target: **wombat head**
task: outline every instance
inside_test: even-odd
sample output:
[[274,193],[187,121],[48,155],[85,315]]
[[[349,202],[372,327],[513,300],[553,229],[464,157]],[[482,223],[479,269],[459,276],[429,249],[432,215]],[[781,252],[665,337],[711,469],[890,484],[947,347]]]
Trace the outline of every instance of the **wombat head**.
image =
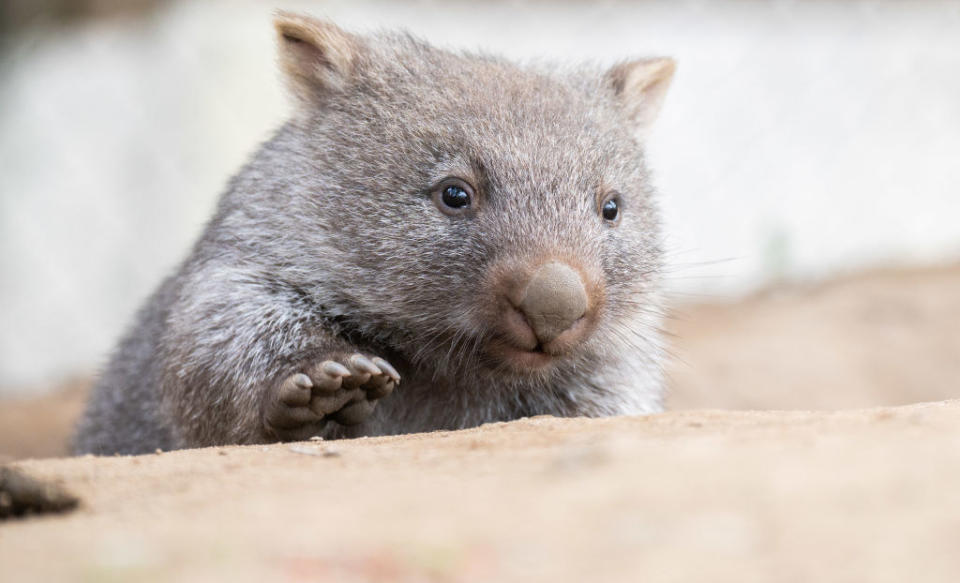
[[514,378],[544,378],[603,357],[647,349],[653,340],[661,257],[657,218],[640,138],[655,116],[675,68],[670,59],[648,59],[626,62],[606,71],[566,71],[517,66],[494,57],[446,52],[404,35],[356,36],[325,22],[283,13],[276,18],[282,68],[298,104],[294,118],[269,147],[275,164],[262,164],[258,171],[279,176],[273,202],[283,207],[283,227],[299,241],[292,267],[323,302],[323,308],[348,330],[383,343],[436,374],[462,374],[467,366]]

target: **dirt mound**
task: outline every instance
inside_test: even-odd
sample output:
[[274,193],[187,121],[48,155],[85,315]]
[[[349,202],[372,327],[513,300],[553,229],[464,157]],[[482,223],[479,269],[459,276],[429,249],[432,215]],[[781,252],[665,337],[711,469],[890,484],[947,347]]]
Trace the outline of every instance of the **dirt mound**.
[[29,460],[14,466],[36,477],[62,483],[82,500],[80,508],[69,515],[0,523],[0,572],[5,580],[466,581],[906,581],[957,581],[960,570],[960,401],[907,407],[843,412],[677,412],[643,418],[579,419],[537,418],[461,431],[344,441],[216,448],[131,457]]

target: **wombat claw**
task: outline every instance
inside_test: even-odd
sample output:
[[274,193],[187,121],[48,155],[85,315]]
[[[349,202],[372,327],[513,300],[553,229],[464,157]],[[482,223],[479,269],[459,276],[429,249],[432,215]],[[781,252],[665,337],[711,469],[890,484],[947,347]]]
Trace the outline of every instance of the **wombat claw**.
[[400,381],[400,377],[395,368],[382,358],[370,358],[358,353],[341,358],[326,360],[310,367],[307,371],[291,375],[268,392],[262,411],[264,427],[270,435],[286,440],[304,439],[317,433],[325,421],[331,420],[343,425],[354,425],[363,422],[373,411],[378,400],[390,394]]

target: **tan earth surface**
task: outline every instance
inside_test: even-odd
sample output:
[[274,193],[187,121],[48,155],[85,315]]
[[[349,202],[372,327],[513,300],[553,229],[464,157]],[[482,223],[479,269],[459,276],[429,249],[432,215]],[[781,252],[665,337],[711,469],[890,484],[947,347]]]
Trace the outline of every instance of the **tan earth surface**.
[[[11,466],[63,485],[82,499],[72,514],[0,521],[0,581],[211,581],[511,581],[958,581],[960,575],[960,402],[834,411],[960,397],[960,267],[921,270],[876,272],[804,288],[787,287],[728,304],[688,306],[671,323],[678,363],[671,367],[671,412],[644,418],[568,419],[537,418],[461,431],[348,441],[218,448],[116,458],[19,459]],[[37,398],[0,402],[0,456],[13,459],[59,454],[85,392],[80,384]],[[818,409],[822,411],[725,411],[704,409]]]

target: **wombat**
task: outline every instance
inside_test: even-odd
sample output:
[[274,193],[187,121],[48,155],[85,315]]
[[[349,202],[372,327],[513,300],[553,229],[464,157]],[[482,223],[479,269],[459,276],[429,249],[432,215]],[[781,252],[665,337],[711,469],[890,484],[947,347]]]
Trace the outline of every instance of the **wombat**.
[[661,411],[663,349],[660,331],[662,252],[657,210],[644,155],[644,137],[659,108],[674,72],[674,62],[664,57],[626,61],[607,70],[514,64],[493,56],[439,50],[406,34],[357,35],[309,17],[278,13],[279,60],[296,103],[295,113],[231,180],[214,216],[184,262],[152,295],[117,348],[93,392],[75,440],[75,452],[131,454],[188,447],[389,434],[460,428],[542,414],[589,417]]

